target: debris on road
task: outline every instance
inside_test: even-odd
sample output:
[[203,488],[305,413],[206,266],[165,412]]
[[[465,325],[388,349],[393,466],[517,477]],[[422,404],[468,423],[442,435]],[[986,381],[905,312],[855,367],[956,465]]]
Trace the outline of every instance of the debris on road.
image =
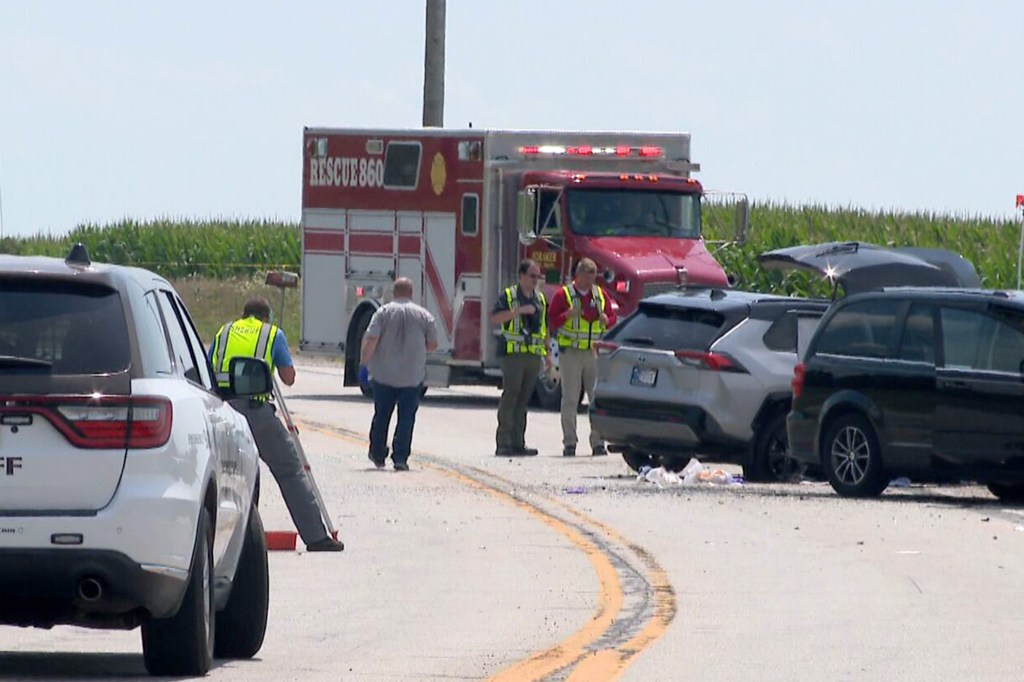
[[743,483],[742,478],[729,473],[721,469],[706,469],[697,459],[691,459],[684,469],[678,473],[673,472],[661,467],[652,468],[648,466],[641,467],[636,481],[652,483],[660,487],[694,485],[703,483],[715,485],[739,485]]

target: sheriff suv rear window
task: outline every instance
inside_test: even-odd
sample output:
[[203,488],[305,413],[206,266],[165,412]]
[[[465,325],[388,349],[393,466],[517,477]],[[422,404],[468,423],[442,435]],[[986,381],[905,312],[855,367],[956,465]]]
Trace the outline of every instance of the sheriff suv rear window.
[[696,350],[707,350],[718,335],[726,320],[725,316],[712,310],[679,308],[641,303],[637,312],[616,329],[609,339],[623,346],[649,347],[665,350],[691,349]]
[[130,363],[130,354],[127,331],[121,301],[117,292],[108,287],[28,279],[0,279],[0,374],[48,371],[53,374],[107,374],[126,370]]
[[390,189],[416,189],[422,150],[420,142],[389,142],[386,148],[384,166],[384,187]]

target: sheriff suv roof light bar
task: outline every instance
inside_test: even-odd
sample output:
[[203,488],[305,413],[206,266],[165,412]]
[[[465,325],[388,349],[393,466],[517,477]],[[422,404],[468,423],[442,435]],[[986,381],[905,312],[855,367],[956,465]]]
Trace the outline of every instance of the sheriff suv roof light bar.
[[556,145],[529,145],[518,148],[521,155],[528,156],[558,156],[563,155],[570,156],[638,157],[646,159],[660,158],[664,156],[663,148],[656,146],[599,146],[581,145],[568,147]]

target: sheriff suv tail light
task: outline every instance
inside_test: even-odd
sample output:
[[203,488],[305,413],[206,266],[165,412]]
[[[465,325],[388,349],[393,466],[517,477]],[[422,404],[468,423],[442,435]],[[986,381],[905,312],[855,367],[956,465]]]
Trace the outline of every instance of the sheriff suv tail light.
[[0,409],[3,414],[35,414],[46,419],[65,436],[69,442],[79,448],[94,449],[140,449],[160,447],[169,440],[172,422],[172,403],[165,398],[141,396],[93,396],[89,397],[71,396],[21,400],[8,400]]
[[794,375],[791,383],[793,391],[793,400],[798,399],[801,395],[804,387],[806,372],[806,367],[804,363],[800,362],[795,365],[794,370]]
[[741,365],[729,356],[721,353],[689,350],[677,350],[674,354],[682,364],[696,368],[724,372],[744,373],[747,371]]

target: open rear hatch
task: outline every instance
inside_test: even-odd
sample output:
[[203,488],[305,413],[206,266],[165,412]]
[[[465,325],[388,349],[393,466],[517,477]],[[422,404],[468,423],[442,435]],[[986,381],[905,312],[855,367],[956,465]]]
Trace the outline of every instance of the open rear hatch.
[[139,409],[163,411],[170,408],[160,404],[135,407],[131,403],[130,348],[122,301],[116,289],[94,282],[24,276],[0,278],[0,514],[98,510],[107,505],[118,488],[132,431],[132,414],[151,417]]

